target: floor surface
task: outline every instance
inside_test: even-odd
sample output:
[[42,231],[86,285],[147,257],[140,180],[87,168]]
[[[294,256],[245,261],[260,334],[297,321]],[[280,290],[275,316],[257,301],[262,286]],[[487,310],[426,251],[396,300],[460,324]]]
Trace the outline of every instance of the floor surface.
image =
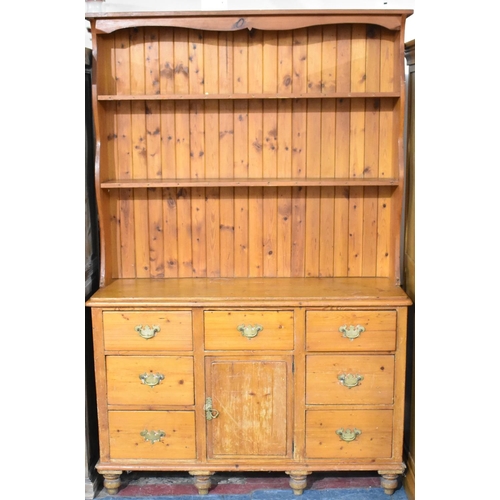
[[313,473],[308,478],[308,486],[300,497],[295,495],[289,486],[289,477],[283,473],[247,473],[238,475],[217,473],[212,476],[212,487],[208,495],[198,495],[197,490],[193,484],[193,478],[187,473],[134,473],[122,473],[122,486],[116,495],[108,495],[103,489],[96,495],[95,500],[167,500],[171,499],[200,500],[204,498],[208,500],[272,500],[300,498],[308,500],[409,500],[402,486],[391,496],[386,495],[380,485],[380,476],[376,473]]

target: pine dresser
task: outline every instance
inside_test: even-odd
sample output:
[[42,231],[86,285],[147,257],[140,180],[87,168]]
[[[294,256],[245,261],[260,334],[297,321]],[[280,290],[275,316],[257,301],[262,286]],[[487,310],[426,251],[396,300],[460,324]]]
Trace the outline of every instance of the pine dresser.
[[270,11],[88,13],[93,41],[93,105],[96,135],[95,177],[100,229],[100,289],[85,303],[91,308],[99,427],[100,460],[96,466],[110,495],[119,492],[122,471],[189,471],[200,494],[209,493],[212,474],[222,471],[284,471],[295,494],[301,495],[313,471],[378,471],[385,493],[392,494],[404,469],[403,452],[407,311],[411,302],[400,283],[402,215],[405,176],[403,142],[405,109],[404,26],[410,10],[292,10]]

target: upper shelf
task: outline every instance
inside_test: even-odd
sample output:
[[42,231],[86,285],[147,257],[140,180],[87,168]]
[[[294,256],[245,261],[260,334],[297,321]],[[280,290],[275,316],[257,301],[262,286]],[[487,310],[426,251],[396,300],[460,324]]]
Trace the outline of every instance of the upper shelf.
[[306,186],[317,187],[340,186],[397,186],[399,181],[393,178],[386,179],[380,178],[248,178],[244,179],[238,178],[215,178],[213,179],[132,179],[110,180],[101,182],[101,188],[111,189],[130,188],[152,188],[175,187],[281,187]]
[[203,94],[135,94],[113,95],[100,95],[96,98],[100,101],[131,101],[150,100],[154,101],[163,100],[202,100],[261,99],[343,99],[366,98],[396,98],[400,97],[400,92],[327,92],[323,93],[315,92],[285,93],[232,93],[228,94],[222,93],[207,93]]

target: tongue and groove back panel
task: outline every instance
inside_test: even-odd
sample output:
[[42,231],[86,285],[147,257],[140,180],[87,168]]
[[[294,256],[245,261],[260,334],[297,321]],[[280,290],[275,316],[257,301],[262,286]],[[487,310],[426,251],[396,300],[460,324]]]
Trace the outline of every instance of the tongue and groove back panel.
[[99,113],[98,133],[101,160],[98,187],[102,215],[110,220],[109,229],[104,236],[104,267],[108,278],[224,277],[389,277],[399,283],[399,243],[402,179],[402,103],[401,33],[370,24],[339,24],[280,31],[248,30],[222,32],[166,27],[126,28],[101,36],[96,72]]

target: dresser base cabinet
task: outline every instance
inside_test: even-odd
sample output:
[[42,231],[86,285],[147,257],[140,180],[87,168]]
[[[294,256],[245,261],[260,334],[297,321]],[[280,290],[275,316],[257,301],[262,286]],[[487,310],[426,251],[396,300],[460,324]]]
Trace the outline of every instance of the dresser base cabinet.
[[[189,471],[201,495],[210,491],[212,474],[218,471],[282,471],[290,476],[290,487],[299,495],[306,486],[307,475],[315,471],[379,471],[383,488],[390,495],[398,485],[398,475],[405,471],[402,459],[407,297],[402,290],[382,279],[268,278],[256,283],[249,279],[118,280],[98,291],[87,303],[92,308],[99,416],[101,458],[96,468],[104,477],[104,484],[111,495],[119,490],[121,471]],[[313,293],[330,289],[330,295]]]

